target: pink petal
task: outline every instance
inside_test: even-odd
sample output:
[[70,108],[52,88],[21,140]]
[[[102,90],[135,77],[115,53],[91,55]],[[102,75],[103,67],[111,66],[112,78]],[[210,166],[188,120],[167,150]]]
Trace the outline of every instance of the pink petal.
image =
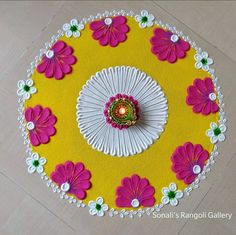
[[122,185],[127,188],[131,193],[133,189],[132,187],[132,183],[130,178],[126,177],[122,179]]
[[176,49],[176,54],[178,58],[184,58],[186,55],[185,51],[181,48],[180,47],[177,43],[175,47]]
[[100,45],[105,46],[109,43],[109,34],[107,33],[101,37],[99,41]]
[[189,43],[181,39],[180,39],[177,44],[178,44],[179,47],[184,51],[186,51],[190,49],[190,47]]
[[62,59],[65,64],[71,65],[76,63],[76,57],[71,55],[69,56],[63,57]]
[[218,104],[215,102],[211,102],[211,112],[214,113],[218,112],[219,108]]
[[205,85],[204,81],[200,79],[195,79],[194,82],[194,84],[198,89],[200,91],[203,93],[205,93],[207,91]]
[[115,34],[111,32],[110,35],[109,41],[109,45],[112,47],[116,47],[117,46],[119,42]]
[[182,180],[191,175],[192,173],[192,171],[188,170],[182,170],[184,171],[180,171],[176,174],[176,178],[180,180]]
[[48,79],[49,78],[53,77],[54,73],[54,59],[50,59],[49,61],[48,59],[48,64],[46,69],[45,71],[45,75]]
[[39,139],[36,132],[34,131],[30,131],[29,134],[30,141],[33,146],[38,146],[40,143]]
[[128,199],[123,197],[117,197],[116,200],[116,206],[119,207],[131,207],[131,200]]
[[207,76],[204,80],[205,86],[207,89],[207,90],[209,93],[214,92],[214,87],[212,81],[212,79],[208,77]]
[[39,122],[39,124],[47,119],[51,114],[51,110],[48,108],[44,108],[41,112],[37,119],[37,125]]
[[78,161],[75,165],[74,171],[74,175],[76,175],[76,176],[80,174],[84,169],[84,167],[83,163],[79,162]]
[[44,144],[48,143],[50,139],[48,135],[44,132],[41,132],[37,131],[37,135],[39,140],[39,142]]
[[194,147],[194,155],[196,159],[197,157],[197,160],[200,154],[203,150],[202,146],[200,144],[196,144]]
[[84,170],[79,174],[76,176],[81,180],[85,180],[90,179],[91,175],[90,171],[86,170]]
[[65,46],[66,48],[66,46],[65,42],[64,42],[60,40],[58,41],[52,46],[51,50],[52,50],[57,53],[61,51]]
[[38,105],[36,105],[33,109],[32,116],[33,120],[38,120],[39,117],[43,109],[42,106]]
[[64,49],[57,53],[57,56],[70,56],[73,52],[73,48],[69,46],[66,46]]
[[91,30],[95,31],[95,30],[99,29],[99,28],[104,26],[104,22],[101,20],[97,21],[95,21],[91,22],[89,26]]
[[169,40],[167,32],[160,28],[156,28],[155,30],[154,28],[154,34],[157,38],[162,39],[167,39],[168,38]]
[[192,96],[197,97],[202,96],[201,92],[200,94],[198,90],[195,86],[189,86],[187,90],[188,91],[188,95],[189,94]]
[[64,183],[68,181],[67,175],[66,174],[64,165],[60,164],[58,166],[57,164],[55,171],[61,178],[62,179],[63,179],[62,183]]
[[169,63],[173,63],[176,62],[177,58],[176,53],[173,47],[172,49],[171,47],[170,52],[167,58],[167,59]]
[[206,102],[202,110],[202,114],[206,115],[210,114],[211,110],[211,102],[209,101],[207,102]]
[[141,205],[145,207],[150,207],[154,205],[155,203],[155,198],[153,197],[149,198],[146,199],[141,201]]
[[48,127],[39,128],[49,136],[51,136],[55,135],[56,131],[56,129],[55,128],[51,126],[46,126]]
[[106,34],[108,34],[109,28],[108,30],[105,26],[104,28],[100,28],[99,30],[94,31],[92,35],[93,39],[97,40],[101,38]]
[[36,68],[39,73],[44,73],[46,69],[48,64],[48,60],[47,59],[43,59],[41,63],[36,67],[38,68]]
[[86,196],[86,192],[85,191],[81,189],[76,189],[78,190],[74,190],[76,191],[72,194],[75,194],[77,198],[81,199],[81,200],[85,198]]
[[151,50],[153,54],[156,54],[161,53],[168,50],[169,46],[170,45],[166,45],[158,46],[156,45],[152,47]]
[[25,120],[28,122],[33,120],[33,114],[32,116],[33,112],[33,109],[31,108],[27,108],[25,112]]
[[189,105],[193,105],[202,103],[202,100],[198,98],[191,96],[187,96],[186,99],[186,103]]
[[53,115],[51,115],[47,120],[47,125],[51,126],[55,124],[57,122],[57,118]]
[[67,181],[65,179],[63,176],[63,174],[62,176],[59,172],[53,171],[55,172],[52,172],[50,177],[51,177],[52,180],[60,186]]
[[158,59],[162,61],[166,60],[168,57],[169,53],[169,49],[166,50],[158,54]]
[[116,191],[116,195],[120,197],[122,197],[130,199],[136,195],[133,195],[131,191],[125,187],[121,186],[120,186],[118,187],[117,187]]
[[73,177],[74,167],[74,163],[71,161],[66,161],[64,165],[65,173],[66,174],[68,179],[71,179]]
[[204,163],[209,157],[209,152],[205,150],[203,150],[203,151],[199,157],[198,160],[200,163]]
[[125,24],[121,25],[119,25],[115,28],[117,29],[119,33],[127,33],[129,31],[129,27]]
[[60,64],[61,68],[61,69],[64,74],[68,74],[71,73],[72,69],[72,67],[70,65],[63,63]]
[[191,184],[195,179],[197,175],[195,175],[194,173],[190,175],[185,178],[184,177],[184,182],[187,184]]
[[123,24],[127,21],[126,17],[122,16],[117,16],[112,18],[113,22],[112,23],[112,27],[117,27],[118,25],[122,25]]
[[59,80],[63,78],[64,77],[64,73],[62,71],[60,64],[60,62],[58,63],[59,62],[55,63],[55,68],[54,75],[55,79]]
[[154,195],[155,191],[154,187],[153,187],[149,185],[142,191],[141,192],[140,196],[139,194],[139,199],[142,199],[140,200],[152,197]]
[[184,144],[184,146],[186,150],[187,155],[186,158],[192,159],[193,153],[194,148],[192,143],[188,142]]
[[197,104],[193,106],[193,112],[198,113],[200,113],[202,110],[204,106],[204,103],[199,103],[201,104]]
[[86,180],[85,181],[81,181],[77,180],[78,181],[74,181],[72,184],[72,187],[75,188],[79,188],[85,190],[89,189],[90,187],[91,189],[91,185],[90,181]]
[[120,42],[124,42],[127,38],[126,34],[121,34],[120,32],[117,36],[117,40]]
[[135,192],[138,187],[139,181],[140,181],[140,177],[137,175],[135,174],[131,176],[132,188],[134,192]]

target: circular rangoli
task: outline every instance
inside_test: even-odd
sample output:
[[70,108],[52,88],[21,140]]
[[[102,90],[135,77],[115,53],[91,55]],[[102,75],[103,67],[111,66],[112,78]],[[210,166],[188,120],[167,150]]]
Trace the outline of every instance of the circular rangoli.
[[18,81],[19,109],[19,120],[26,147],[26,162],[29,174],[38,173],[50,188],[62,198],[80,207],[87,207],[90,214],[100,216],[106,214],[132,217],[157,212],[165,205],[175,206],[204,180],[218,153],[217,143],[225,140],[226,122],[224,115],[222,95],[212,66],[213,62],[206,51],[196,46],[194,42],[170,25],[164,24],[144,9],[137,14],[121,10],[100,14],[79,20],[73,19],[64,25],[51,39],[35,58],[27,72],[27,79]]

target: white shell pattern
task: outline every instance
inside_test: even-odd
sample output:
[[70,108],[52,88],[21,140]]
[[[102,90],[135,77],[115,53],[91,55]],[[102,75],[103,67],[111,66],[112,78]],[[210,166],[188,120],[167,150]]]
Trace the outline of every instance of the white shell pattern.
[[[153,79],[143,72],[136,68],[127,66],[115,66],[98,72],[90,78],[83,88],[78,99],[77,110],[77,121],[81,132],[93,148],[106,154],[114,156],[130,156],[141,152],[146,149],[157,139],[164,130],[164,126],[167,121],[168,114],[167,113],[168,108],[167,104],[167,100],[161,88]],[[134,126],[120,130],[108,124],[103,113],[105,106],[111,96],[118,94],[119,93],[129,95],[134,97],[139,102],[140,114],[140,118]]]

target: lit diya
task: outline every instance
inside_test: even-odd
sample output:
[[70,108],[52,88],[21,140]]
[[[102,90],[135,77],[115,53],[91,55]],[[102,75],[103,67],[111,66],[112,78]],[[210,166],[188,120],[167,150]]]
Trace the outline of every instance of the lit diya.
[[117,95],[110,97],[109,101],[106,103],[104,113],[107,123],[108,123],[113,126],[112,127],[121,129],[126,128],[128,128],[136,123],[139,118],[139,112],[138,101],[136,100],[131,96],[130,96],[123,94],[117,94]]

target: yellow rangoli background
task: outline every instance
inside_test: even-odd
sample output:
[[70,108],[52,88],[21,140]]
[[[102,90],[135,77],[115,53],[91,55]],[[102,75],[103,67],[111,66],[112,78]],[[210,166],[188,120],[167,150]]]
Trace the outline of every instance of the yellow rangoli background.
[[[210,142],[209,137],[205,136],[205,132],[209,127],[209,123],[217,120],[217,114],[212,114],[205,116],[193,112],[191,107],[186,104],[185,100],[187,93],[187,87],[192,84],[195,78],[200,78],[209,77],[208,73],[201,70],[197,70],[194,66],[195,63],[194,56],[196,52],[193,48],[187,52],[186,58],[182,59],[178,59],[176,63],[172,64],[158,60],[155,55],[151,53],[151,45],[149,40],[153,34],[153,28],[157,27],[141,29],[138,24],[133,18],[127,17],[130,30],[127,34],[127,40],[114,48],[107,46],[101,46],[97,41],[92,38],[92,32],[87,24],[81,34],[81,38],[67,38],[64,36],[60,39],[66,42],[68,45],[73,47],[77,62],[73,66],[73,72],[67,75],[61,80],[49,79],[35,71],[32,78],[38,91],[32,98],[25,103],[25,107],[33,107],[38,104],[44,107],[50,107],[53,113],[57,118],[57,122],[55,126],[57,130],[56,135],[51,137],[50,142],[33,148],[33,151],[38,152],[41,156],[46,158],[45,172],[49,175],[55,168],[57,164],[70,160],[74,162],[83,162],[86,168],[91,171],[92,176],[91,181],[92,185],[91,189],[87,190],[87,196],[84,202],[86,203],[91,200],[95,200],[98,196],[102,196],[111,209],[111,207],[116,208],[115,201],[116,197],[115,193],[116,189],[121,183],[121,179],[135,173],[148,179],[151,185],[155,186],[155,193],[156,203],[160,203],[162,195],[161,189],[172,182],[176,183],[179,189],[183,190],[186,186],[183,182],[176,179],[176,175],[171,169],[171,156],[177,146],[182,145],[189,140],[194,144],[200,144],[211,153],[213,145]],[[120,158],[107,155],[92,149],[80,132],[76,118],[76,108],[77,98],[83,86],[90,77],[98,71],[111,66],[122,66],[120,65],[133,66],[139,68],[158,82],[165,94],[168,100],[168,120],[164,131],[156,142],[143,152],[133,156]]]

